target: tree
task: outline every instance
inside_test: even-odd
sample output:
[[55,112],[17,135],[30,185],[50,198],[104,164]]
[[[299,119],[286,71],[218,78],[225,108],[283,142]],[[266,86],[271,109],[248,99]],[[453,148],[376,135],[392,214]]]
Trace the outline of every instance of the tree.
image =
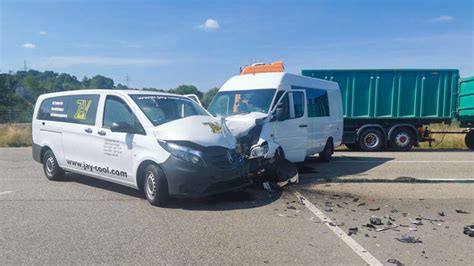
[[218,91],[220,89],[218,88],[213,88],[211,89],[205,93],[202,99],[202,103],[205,108],[208,108],[209,105]]
[[100,89],[114,89],[114,82],[112,79],[99,75],[97,75],[95,76],[89,80],[89,88]]
[[183,95],[188,94],[193,94],[197,95],[200,100],[204,94],[195,87],[196,86],[190,85],[181,85],[174,89],[170,89],[169,92],[172,93]]

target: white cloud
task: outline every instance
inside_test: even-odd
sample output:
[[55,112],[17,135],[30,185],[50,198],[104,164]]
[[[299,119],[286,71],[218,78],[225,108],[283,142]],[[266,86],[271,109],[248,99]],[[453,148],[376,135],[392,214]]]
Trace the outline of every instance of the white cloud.
[[35,48],[35,44],[31,43],[25,43],[21,46],[24,48],[31,49]]
[[134,58],[112,57],[88,56],[51,56],[42,58],[32,61],[31,65],[33,68],[44,69],[59,68],[63,68],[81,65],[91,65],[114,66],[152,66],[161,65],[165,64],[170,63],[170,60],[161,59],[145,58]]
[[450,21],[454,19],[452,16],[445,15],[441,15],[443,16],[440,16],[433,18],[428,21],[432,22],[446,22]]
[[45,31],[39,31],[38,34],[43,36],[49,34]]
[[212,19],[208,18],[203,24],[197,26],[197,28],[205,30],[216,30],[220,28],[220,26],[217,20]]

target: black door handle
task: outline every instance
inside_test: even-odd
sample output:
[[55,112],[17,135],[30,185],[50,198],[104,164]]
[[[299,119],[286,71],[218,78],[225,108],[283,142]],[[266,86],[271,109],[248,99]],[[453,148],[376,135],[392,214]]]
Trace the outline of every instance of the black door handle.
[[304,124],[298,126],[301,128],[308,127],[308,125]]
[[92,133],[92,129],[90,128],[86,128],[84,131],[87,133]]
[[106,132],[102,130],[97,132],[99,133],[98,134],[102,136],[106,135]]
[[40,123],[44,126],[45,124],[45,122]]

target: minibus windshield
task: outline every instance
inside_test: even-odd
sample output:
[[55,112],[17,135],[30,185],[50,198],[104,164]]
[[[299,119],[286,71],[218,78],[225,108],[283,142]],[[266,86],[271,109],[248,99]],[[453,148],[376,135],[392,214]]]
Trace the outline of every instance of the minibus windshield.
[[218,92],[211,103],[208,109],[211,114],[215,116],[225,117],[240,114],[255,112],[268,113],[271,103],[275,93],[276,89],[257,89],[253,90],[227,91]]
[[131,97],[145,114],[155,127],[156,126],[179,119],[186,117],[198,115],[205,116],[209,116],[209,114],[201,107],[193,101],[187,98],[164,95],[143,95],[130,95]]

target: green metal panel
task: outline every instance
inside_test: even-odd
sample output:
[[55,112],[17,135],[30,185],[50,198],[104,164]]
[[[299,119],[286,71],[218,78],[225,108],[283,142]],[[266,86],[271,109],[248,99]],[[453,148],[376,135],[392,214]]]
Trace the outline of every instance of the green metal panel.
[[459,104],[458,111],[459,121],[468,122],[474,122],[474,76],[469,78],[465,78],[460,81],[459,96]]
[[431,119],[435,120],[444,119],[450,119],[456,108],[457,85],[459,77],[458,70],[452,69],[401,69],[397,70],[385,69],[343,70],[309,70],[302,70],[302,75],[338,82],[342,94],[344,115],[348,118],[390,118]]

